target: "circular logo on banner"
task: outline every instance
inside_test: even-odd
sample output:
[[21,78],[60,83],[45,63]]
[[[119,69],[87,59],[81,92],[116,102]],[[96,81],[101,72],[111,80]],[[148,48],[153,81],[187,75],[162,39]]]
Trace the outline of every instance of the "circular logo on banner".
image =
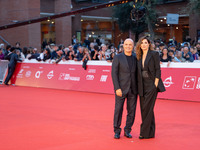
[[53,70],[49,72],[47,76],[48,80],[49,79],[53,78],[54,74],[53,76]]
[[31,71],[27,71],[25,75],[26,77],[30,77],[31,75]]
[[37,71],[35,74],[36,79],[37,78],[40,78],[40,76],[42,72],[43,71]]
[[165,87],[169,87],[173,84],[174,84],[172,81],[172,77],[171,76],[167,78],[163,81],[165,82],[163,82]]

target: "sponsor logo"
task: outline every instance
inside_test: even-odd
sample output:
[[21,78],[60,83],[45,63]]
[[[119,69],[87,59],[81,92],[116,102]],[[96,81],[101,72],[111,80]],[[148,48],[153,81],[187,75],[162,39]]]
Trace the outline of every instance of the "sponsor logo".
[[69,68],[69,70],[77,70],[74,68]]
[[94,75],[87,75],[86,78],[86,80],[94,80]]
[[23,78],[23,74],[22,74],[24,70],[25,69],[21,69],[17,75],[17,78]]
[[185,76],[183,84],[182,89],[194,89],[196,80],[196,76]]
[[171,76],[167,78],[163,81],[165,87],[169,87],[173,84],[174,84],[172,81],[172,77]]
[[65,74],[64,79],[65,80],[69,80],[70,78],[70,74]]
[[96,69],[90,69],[89,68],[88,73],[96,73]]
[[102,75],[100,81],[101,82],[106,82],[107,80],[108,75]]
[[65,80],[76,81],[80,81],[80,77],[74,77],[69,74],[61,73],[59,77],[59,80]]
[[54,75],[53,74],[53,70],[51,71],[47,74],[47,78],[49,79],[52,79]]
[[196,87],[196,89],[200,89],[200,78],[199,76],[198,81]]
[[104,72],[108,72],[109,74],[110,70],[101,70]]
[[23,66],[23,68],[25,68],[29,69],[31,67],[29,66]]
[[22,74],[24,70],[25,69],[21,69],[19,72],[19,74]]
[[35,74],[35,78],[38,78],[36,79],[40,78],[40,75],[44,72],[42,71],[37,71]]
[[31,76],[31,71],[27,71],[25,75],[27,78]]
[[65,74],[66,73],[60,73],[59,79],[57,80],[64,80]]

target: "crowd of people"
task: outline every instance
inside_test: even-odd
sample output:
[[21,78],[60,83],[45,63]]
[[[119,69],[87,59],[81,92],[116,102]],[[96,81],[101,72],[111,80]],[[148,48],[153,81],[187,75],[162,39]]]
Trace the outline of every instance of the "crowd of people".
[[[55,45],[54,43],[50,43],[43,46],[42,50],[38,50],[37,48],[29,47],[25,47],[21,48],[19,42],[16,42],[15,49],[20,51],[19,57],[21,60],[28,59],[28,60],[35,59],[40,62],[43,61],[56,64],[62,61],[72,60],[77,61],[82,61],[86,63],[88,60],[103,61],[112,62],[114,56],[118,54],[123,52],[123,39],[116,48],[114,44],[108,44],[100,43],[100,41],[96,39],[93,43],[86,39],[83,44],[76,42],[73,40],[72,44],[67,46],[61,45]],[[166,44],[159,40],[155,40],[153,44],[154,49],[160,53],[160,63],[167,62],[169,67],[171,62],[192,62],[200,59],[200,40],[192,47],[188,41],[178,45],[176,41],[171,41]],[[2,43],[0,46],[0,60],[6,59],[6,56],[10,53],[11,45],[6,46]]]

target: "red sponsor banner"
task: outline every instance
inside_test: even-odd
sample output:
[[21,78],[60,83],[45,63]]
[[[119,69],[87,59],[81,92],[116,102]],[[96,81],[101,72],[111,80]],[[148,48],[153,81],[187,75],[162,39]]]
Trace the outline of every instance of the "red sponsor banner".
[[198,68],[162,68],[162,79],[164,83],[166,90],[166,92],[161,93],[160,92],[158,96],[161,98],[169,99],[182,100],[200,101],[200,69]]
[[13,77],[11,83],[16,85],[23,86],[39,87],[50,88],[83,91],[88,92],[109,93],[113,93],[113,88],[111,76],[111,67],[109,66],[96,66],[88,65],[87,70],[84,70],[81,65],[57,64],[59,65],[51,64],[29,63],[18,63]]
[[[59,89],[70,90],[82,91],[89,92],[94,92],[110,94],[114,94],[113,86],[112,82],[111,73],[111,65],[88,65],[87,70],[84,70],[80,64],[59,64],[33,63],[18,63],[15,72],[11,81],[11,83],[16,85],[23,86],[39,87]],[[200,68],[162,68],[162,79],[166,88],[166,92],[160,93],[158,94],[158,98],[182,100],[200,101]]]

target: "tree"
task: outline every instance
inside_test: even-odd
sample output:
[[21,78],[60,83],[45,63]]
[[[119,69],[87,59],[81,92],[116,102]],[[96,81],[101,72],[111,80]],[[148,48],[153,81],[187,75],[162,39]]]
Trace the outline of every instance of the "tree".
[[187,10],[189,10],[189,13],[196,13],[200,14],[200,1],[198,0],[189,0],[189,2],[187,6]]
[[[148,29],[150,33],[152,40],[154,37],[154,31],[155,24],[157,20],[157,15],[154,8],[155,4],[155,0],[148,0],[150,1],[144,3],[140,1],[134,4],[135,3],[131,2],[119,5],[114,7],[114,12],[113,16],[116,18],[118,18],[117,22],[121,31],[124,32],[130,32],[130,31],[135,34],[135,40],[137,43],[139,35],[139,34],[143,32]],[[144,11],[144,15],[141,14],[142,11]],[[145,10],[141,8],[144,7],[145,9]],[[131,16],[132,13],[132,18]]]

